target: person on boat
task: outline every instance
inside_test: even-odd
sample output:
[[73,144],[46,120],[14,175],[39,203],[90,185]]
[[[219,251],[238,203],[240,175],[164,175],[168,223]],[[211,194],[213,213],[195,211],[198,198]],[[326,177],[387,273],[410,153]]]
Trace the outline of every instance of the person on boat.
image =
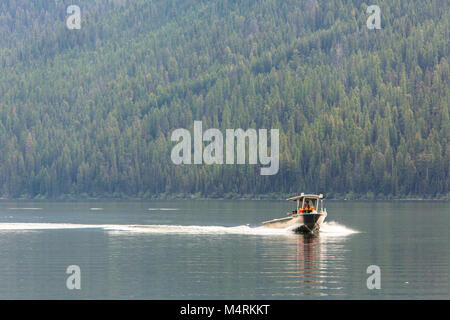
[[309,201],[310,200],[306,200],[305,207],[304,206],[303,212],[310,213],[313,211],[314,211],[314,207],[312,206],[310,206]]

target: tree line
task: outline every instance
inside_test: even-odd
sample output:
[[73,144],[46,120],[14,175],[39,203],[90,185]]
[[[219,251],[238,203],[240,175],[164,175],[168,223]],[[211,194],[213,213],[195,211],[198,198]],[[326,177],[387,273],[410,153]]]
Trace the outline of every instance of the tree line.
[[[382,30],[369,30],[366,26],[366,3],[357,0],[305,1],[281,1],[121,0],[77,1],[82,13],[80,30],[68,30],[65,24],[66,9],[73,1],[22,1],[5,0],[0,3],[0,193],[4,197],[50,198],[71,197],[137,197],[184,196],[225,197],[316,192],[348,197],[448,197],[450,160],[449,81],[449,11],[445,0],[380,1]],[[172,131],[179,128],[192,129],[194,120],[202,121],[204,128],[280,129],[280,169],[275,176],[261,176],[256,165],[174,165],[170,159]]]

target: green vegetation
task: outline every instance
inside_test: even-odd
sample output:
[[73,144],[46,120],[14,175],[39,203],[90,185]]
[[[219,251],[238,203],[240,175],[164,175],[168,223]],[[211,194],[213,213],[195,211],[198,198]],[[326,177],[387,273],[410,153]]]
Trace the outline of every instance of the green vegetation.
[[[203,0],[81,0],[73,1],[35,0],[31,1],[1,0],[0,5],[0,193],[4,197],[54,198],[67,197],[154,197],[160,195],[190,195],[194,198],[211,196],[223,198],[281,193],[320,192],[348,197],[445,197],[449,192],[450,151],[449,90],[449,13],[447,0],[376,1],[381,9],[382,30],[367,30],[367,2],[346,0],[222,1]],[[280,172],[274,176],[260,176],[258,165],[175,166],[170,159],[170,133],[176,128],[192,128],[193,120],[203,120],[203,128],[280,128]],[[65,23],[66,9],[69,4],[79,4],[82,14],[81,30],[68,30]]]

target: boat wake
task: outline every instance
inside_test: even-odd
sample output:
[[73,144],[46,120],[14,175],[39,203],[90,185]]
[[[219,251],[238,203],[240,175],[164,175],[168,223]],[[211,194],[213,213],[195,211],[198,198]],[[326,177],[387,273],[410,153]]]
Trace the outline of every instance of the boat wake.
[[[269,228],[261,226],[255,227],[244,225],[230,227],[222,226],[202,226],[194,225],[190,226],[176,225],[119,225],[97,224],[81,224],[59,223],[0,223],[0,231],[16,231],[39,230],[76,229],[98,229],[115,233],[138,233],[161,234],[236,234],[259,235],[293,235],[295,230],[299,226],[293,226],[283,229]],[[320,234],[326,236],[343,236],[358,232],[335,222],[325,222],[321,227]]]
[[88,225],[80,224],[58,223],[0,223],[0,231],[16,231],[39,230],[63,229],[78,229],[97,228],[101,228],[101,225]]
[[160,234],[238,234],[261,235],[278,235],[289,234],[289,230],[281,229],[271,229],[263,227],[253,227],[245,225],[231,227],[219,226],[194,226],[172,225],[125,225],[91,224],[50,223],[0,223],[0,231],[17,231],[40,230],[74,229],[99,229],[111,232],[147,233]]
[[349,228],[334,221],[328,221],[330,222],[325,222],[321,225],[320,230],[320,232],[321,236],[322,234],[326,236],[344,236],[352,234],[359,233],[360,232]]
[[253,227],[246,225],[235,226],[231,227],[219,226],[202,226],[194,225],[190,226],[174,225],[128,225],[126,226],[114,226],[111,228],[107,227],[106,230],[120,232],[133,232],[142,233],[165,234],[208,234],[212,235],[216,234],[236,234],[259,235],[284,235],[289,234],[284,229],[270,229],[263,227]]

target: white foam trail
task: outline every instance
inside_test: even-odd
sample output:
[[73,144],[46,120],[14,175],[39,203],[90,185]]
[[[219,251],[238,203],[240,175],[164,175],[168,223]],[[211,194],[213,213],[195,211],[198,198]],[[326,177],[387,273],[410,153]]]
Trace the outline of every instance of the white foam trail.
[[[36,230],[65,229],[102,229],[106,231],[115,232],[143,233],[158,234],[236,234],[259,235],[293,235],[298,225],[291,226],[283,229],[271,228],[267,228],[262,226],[256,227],[251,227],[247,225],[243,225],[231,227],[219,226],[202,226],[194,225],[190,226],[174,225],[118,225],[96,224],[82,224],[60,223],[0,223],[0,231],[6,231],[11,230],[15,231]],[[335,222],[326,222],[321,227],[319,234],[329,236],[343,236],[359,232],[348,228]]]
[[105,230],[116,231],[121,231],[142,233],[165,234],[236,234],[259,235],[286,235],[293,234],[288,229],[277,229],[261,227],[252,227],[245,225],[232,227],[218,226],[192,226],[170,225],[131,225],[125,226],[116,226],[106,227]]
[[0,223],[0,231],[15,231],[38,230],[72,229],[102,229],[106,231],[117,232],[149,233],[158,234],[237,234],[260,235],[284,235],[293,234],[289,229],[274,229],[262,227],[252,227],[245,225],[232,227],[218,226],[193,226],[171,225],[100,225],[79,224],[61,223]]
[[358,233],[360,232],[349,228],[334,221],[328,221],[330,222],[325,222],[321,225],[320,229],[320,233],[321,235],[330,236],[346,236],[352,234]]
[[90,208],[91,211],[98,211],[105,210],[103,208]]
[[60,229],[72,229],[93,228],[98,228],[100,225],[89,225],[79,224],[57,223],[0,223],[0,230],[14,230],[18,231],[25,230],[37,230]]

